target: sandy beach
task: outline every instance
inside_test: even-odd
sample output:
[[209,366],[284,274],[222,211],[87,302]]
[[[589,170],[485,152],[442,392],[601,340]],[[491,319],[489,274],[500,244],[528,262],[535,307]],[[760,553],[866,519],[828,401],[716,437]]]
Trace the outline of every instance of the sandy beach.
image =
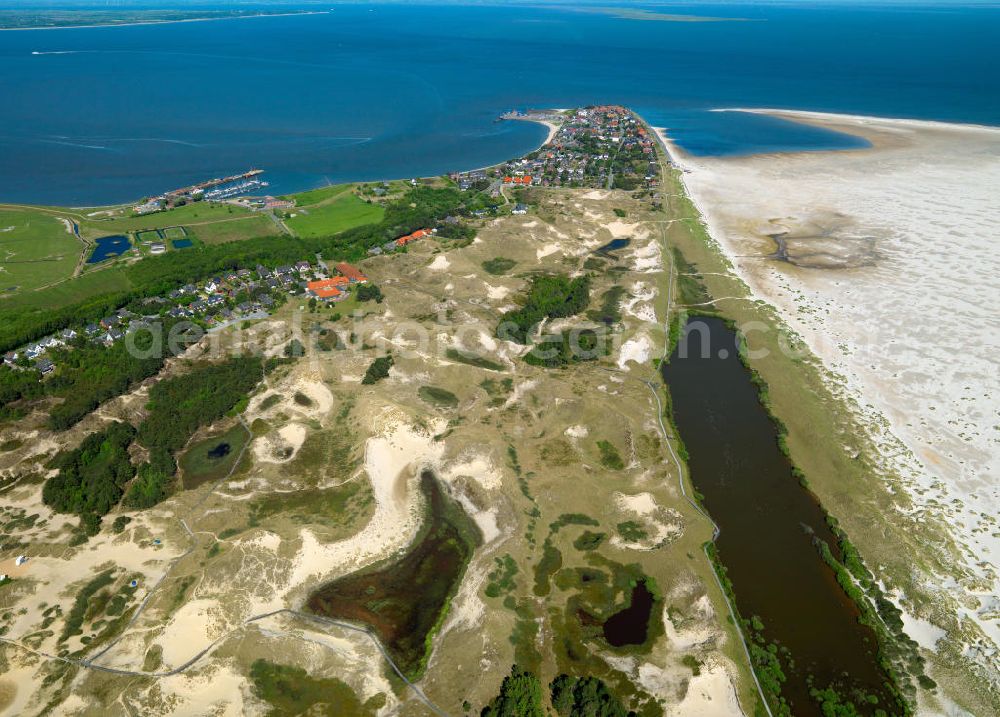
[[995,647],[1000,644],[999,592],[1000,538],[995,519],[1000,510],[1000,373],[997,369],[1000,329],[996,303],[1000,297],[1000,259],[995,248],[1000,238],[1000,128],[776,110],[756,111],[861,136],[870,141],[872,148],[837,152],[801,152],[726,158],[689,156],[677,148],[663,130],[658,130],[710,232],[752,293],[770,303],[821,359],[846,398],[854,401],[869,426],[878,427],[883,460],[901,476],[917,507],[947,522],[966,559],[961,572],[976,579],[945,587],[963,607],[960,617],[975,621]]

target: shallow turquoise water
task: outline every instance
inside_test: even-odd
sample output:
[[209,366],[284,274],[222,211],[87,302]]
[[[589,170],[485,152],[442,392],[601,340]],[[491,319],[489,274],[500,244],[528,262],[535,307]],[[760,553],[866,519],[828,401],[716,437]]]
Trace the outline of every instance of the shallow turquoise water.
[[333,181],[406,177],[476,167],[521,154],[542,141],[545,129],[529,123],[494,123],[497,113],[514,107],[564,107],[607,102],[627,104],[671,132],[691,152],[717,154],[852,146],[857,140],[772,119],[706,110],[723,107],[780,107],[1000,124],[1000,75],[987,69],[999,59],[993,42],[1000,34],[1000,11],[987,9],[704,6],[669,11],[744,17],[744,22],[682,23],[627,20],[569,10],[487,7],[338,6],[331,14],[167,25],[0,33],[0,201],[89,204],[128,200],[252,166],[266,168],[272,194],[304,189]]

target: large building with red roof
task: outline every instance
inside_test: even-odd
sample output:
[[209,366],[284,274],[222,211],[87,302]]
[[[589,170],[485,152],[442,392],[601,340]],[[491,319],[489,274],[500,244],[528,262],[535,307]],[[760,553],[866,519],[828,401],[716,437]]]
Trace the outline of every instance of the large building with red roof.
[[366,276],[358,269],[352,265],[345,262],[342,262],[337,264],[335,268],[341,276],[336,278],[341,279],[345,279],[350,283],[366,283],[368,280]]
[[339,276],[326,279],[309,282],[307,286],[308,293],[317,298],[330,301],[336,301],[347,297],[347,288],[350,281],[345,277]]

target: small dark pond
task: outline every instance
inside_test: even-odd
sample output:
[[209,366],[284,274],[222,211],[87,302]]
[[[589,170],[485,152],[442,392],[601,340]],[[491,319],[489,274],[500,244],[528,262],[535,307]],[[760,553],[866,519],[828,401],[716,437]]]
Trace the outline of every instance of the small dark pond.
[[818,552],[814,539],[826,541],[839,558],[839,550],[817,499],[793,477],[791,464],[778,448],[776,426],[762,405],[750,373],[738,357],[735,332],[719,319],[695,317],[688,321],[685,333],[662,372],[671,394],[673,416],[688,453],[692,483],[704,497],[704,506],[722,530],[716,542],[719,556],[733,584],[738,610],[743,618],[761,617],[764,639],[780,645],[782,667],[788,678],[781,691],[797,717],[823,714],[810,695],[809,677],[821,689],[833,684],[843,696],[872,695],[878,698],[878,705],[857,704],[861,714],[873,714],[878,707],[892,713],[900,710],[884,688],[887,679],[876,658],[877,640],[872,630],[858,623],[859,612]]
[[601,254],[607,254],[613,251],[624,248],[629,245],[631,239],[625,238],[617,238],[596,249],[594,253]]
[[131,245],[128,238],[122,235],[113,235],[96,239],[96,245],[86,263],[98,263],[114,256],[120,255],[131,248]]
[[209,459],[217,460],[226,457],[231,451],[230,443],[222,442],[208,450],[207,455]]
[[176,239],[171,242],[174,249],[181,249],[190,247],[194,244],[191,239]]
[[650,615],[654,602],[654,595],[648,588],[644,580],[637,582],[632,591],[629,607],[622,610],[610,616],[603,624],[604,637],[609,644],[615,647],[620,647],[628,645],[641,645],[646,641],[647,637]]

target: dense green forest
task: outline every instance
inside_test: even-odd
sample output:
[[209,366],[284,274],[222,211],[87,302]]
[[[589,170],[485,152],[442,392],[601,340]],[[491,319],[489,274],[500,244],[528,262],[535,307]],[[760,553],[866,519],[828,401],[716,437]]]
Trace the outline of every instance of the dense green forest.
[[[581,678],[560,674],[550,684],[551,703],[560,717],[635,717],[635,712],[625,708],[600,679],[590,676]],[[542,717],[545,713],[542,704],[543,691],[541,683],[536,674],[513,665],[510,675],[504,678],[499,693],[481,712],[481,717]]]
[[247,395],[261,380],[265,366],[260,357],[236,357],[221,363],[196,366],[190,372],[158,382],[150,390],[149,415],[139,426],[137,438],[139,442],[149,450],[149,460],[139,467],[137,478],[128,491],[125,502],[131,508],[148,508],[169,496],[176,472],[175,454],[180,451],[198,428],[213,423],[246,399]]
[[59,454],[51,464],[59,472],[45,483],[42,494],[43,502],[58,512],[101,516],[109,512],[121,499],[125,486],[135,473],[128,451],[135,436],[135,429],[127,423],[113,422],[104,431],[92,433],[84,439],[79,448]]
[[32,368],[16,369],[5,366],[0,366],[0,420],[18,416],[15,406],[19,401],[36,399],[44,395],[44,387],[40,380],[41,376],[38,370]]
[[[123,498],[128,507],[138,509],[150,507],[169,496],[176,472],[175,455],[199,427],[212,423],[240,404],[261,378],[265,365],[259,357],[238,357],[221,363],[196,366],[188,373],[159,382],[150,389],[149,414],[136,431],[129,423],[115,422],[103,431],[89,434],[77,450],[65,452],[55,458],[52,467],[60,471],[47,481],[43,489],[43,501],[56,511],[80,514],[86,525],[97,526],[94,517],[106,514]],[[149,452],[148,460],[136,469],[130,461],[129,447],[136,438]],[[125,488],[134,475],[134,480],[125,493]]]
[[307,238],[285,236],[260,238],[198,247],[145,258],[141,261],[105,270],[120,273],[129,289],[105,294],[62,306],[37,306],[11,302],[0,310],[0,353],[13,349],[66,327],[80,325],[93,321],[137,299],[163,295],[180,286],[220,272],[262,264],[270,267],[294,262],[320,253],[331,259],[358,260],[365,257],[368,249],[423,227],[436,226],[446,215],[467,216],[478,195],[451,188],[414,187],[399,199],[388,204],[382,221],[350,229],[329,237]]
[[525,362],[534,365],[552,368],[564,366],[582,361],[596,360],[609,352],[609,335],[589,328],[567,330],[556,334],[551,334],[540,337],[524,357]]
[[[128,391],[143,380],[157,374],[163,366],[166,358],[165,352],[154,345],[155,338],[152,332],[140,331],[132,335],[131,344],[135,351],[129,350],[124,340],[107,347],[80,340],[72,350],[59,350],[52,357],[60,369],[44,384],[47,395],[61,397],[63,402],[49,410],[49,426],[55,430],[63,430],[75,424],[105,401]],[[170,329],[163,326],[164,334]]]
[[571,280],[563,275],[545,275],[534,278],[528,290],[524,303],[520,308],[507,312],[502,316],[497,329],[497,337],[523,344],[529,343],[531,330],[545,318],[561,318],[574,315],[586,308],[589,302],[589,277],[579,277]]
[[542,705],[542,686],[538,678],[534,674],[515,665],[512,667],[510,675],[506,676],[502,682],[499,694],[481,711],[481,717],[544,717],[544,711]]
[[610,693],[603,681],[591,676],[579,678],[563,674],[556,677],[550,685],[552,705],[561,717],[635,717],[635,712],[626,709],[616,697]]

